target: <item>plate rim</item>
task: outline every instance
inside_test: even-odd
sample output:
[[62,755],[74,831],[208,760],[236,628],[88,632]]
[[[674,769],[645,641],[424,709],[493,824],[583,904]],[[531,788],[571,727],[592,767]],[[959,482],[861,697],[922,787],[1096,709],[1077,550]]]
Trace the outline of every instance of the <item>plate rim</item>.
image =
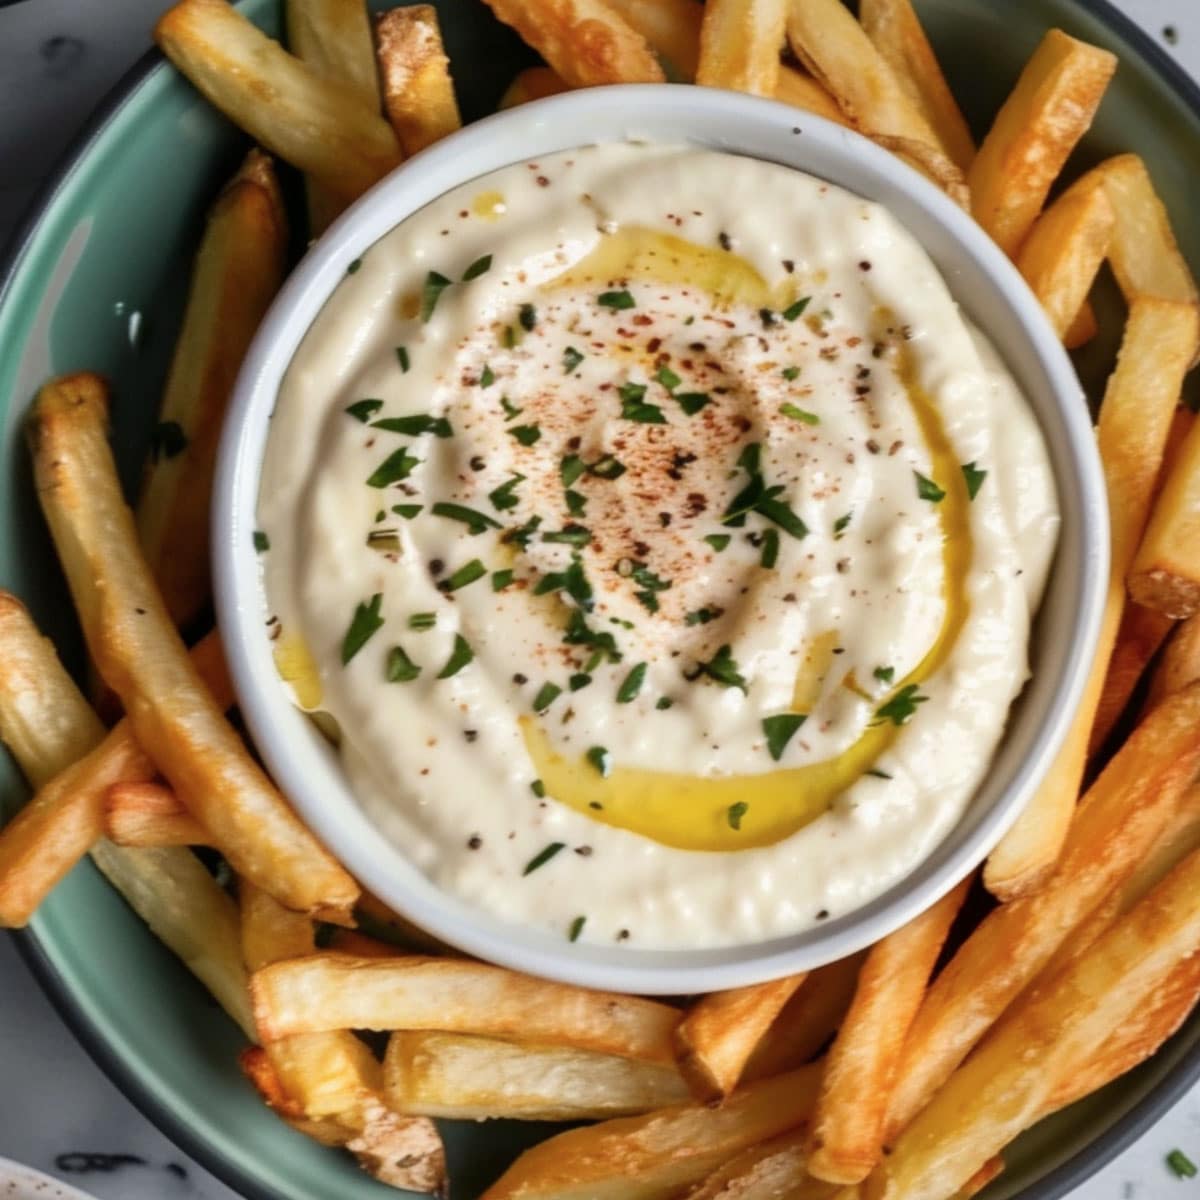
[[[93,1023],[56,967],[34,928],[10,931],[21,957],[56,1012],[90,1058],[140,1113],[220,1182],[239,1191],[248,1200],[287,1200],[227,1160],[219,1149],[193,1133],[175,1113],[155,1099]],[[13,230],[0,247],[0,308],[6,302],[46,211],[70,181],[87,152],[159,68],[170,65],[160,50],[153,46],[136,59],[104,95],[80,130],[72,137],[24,209]],[[1200,1079],[1200,1048],[1199,1044],[1183,1055],[1154,1089],[1102,1133],[1017,1196],[1013,1200],[1061,1200],[1100,1171],[1149,1131]],[[1200,117],[1200,84],[1144,29],[1108,0],[1069,0],[1133,46],[1185,105]]]

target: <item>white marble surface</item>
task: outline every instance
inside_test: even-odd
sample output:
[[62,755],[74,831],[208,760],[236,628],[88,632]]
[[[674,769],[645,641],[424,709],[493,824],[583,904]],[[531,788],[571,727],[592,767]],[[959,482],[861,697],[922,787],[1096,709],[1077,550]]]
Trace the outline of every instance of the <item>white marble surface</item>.
[[[88,1058],[45,1000],[10,941],[0,938],[0,1156],[23,1161],[88,1189],[103,1200],[154,1200],[192,1197],[198,1200],[233,1200],[235,1194],[187,1157],[140,1115]],[[164,0],[28,0],[0,11],[0,243],[6,238],[35,188],[100,97],[144,51],[152,18],[166,6]],[[1200,1162],[1200,1092],[1198,1088],[1129,1150],[1077,1192],[1074,1200],[1156,1200],[1200,1194],[1200,1179],[1179,1182],[1166,1168],[1164,1155],[1177,1146]],[[1195,73],[1200,74],[1200,0],[1123,0],[1122,6]],[[135,1161],[82,1173],[72,1170],[88,1154],[128,1156]]]

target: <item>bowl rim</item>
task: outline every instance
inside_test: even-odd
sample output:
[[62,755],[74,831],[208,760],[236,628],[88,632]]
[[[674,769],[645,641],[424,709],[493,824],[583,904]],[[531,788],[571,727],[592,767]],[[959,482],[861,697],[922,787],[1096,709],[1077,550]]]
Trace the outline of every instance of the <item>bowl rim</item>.
[[[978,865],[1023,809],[1063,741],[1085,685],[1097,638],[1108,577],[1107,503],[1093,430],[1073,366],[1019,272],[970,217],[922,176],[855,132],[770,100],[721,90],[656,84],[620,85],[559,95],[490,116],[455,133],[393,171],[338,219],[287,278],[246,354],[228,409],[217,462],[212,529],[214,596],[230,669],[242,713],[266,764],[307,825],[365,886],[409,920],[469,954],[530,974],[603,990],[674,995],[741,986],[815,967],[867,947],[928,907]],[[334,756],[290,698],[274,667],[264,626],[261,563],[252,539],[264,451],[279,385],[310,326],[345,276],[347,265],[408,216],[455,187],[508,164],[587,144],[632,138],[663,142],[678,141],[750,155],[838,179],[856,175],[869,197],[884,196],[903,222],[919,222],[972,273],[979,295],[991,295],[999,324],[1009,325],[1010,360],[1020,354],[1037,378],[1064,518],[1059,550],[1075,575],[1055,591],[1074,591],[1074,608],[1055,607],[1066,651],[1048,668],[1056,674],[1033,693],[1034,714],[1012,726],[1024,753],[1003,755],[1010,731],[994,756],[992,795],[960,821],[916,868],[873,901],[801,934],[717,950],[673,951],[585,946],[516,924],[507,925],[432,884],[367,818]]]

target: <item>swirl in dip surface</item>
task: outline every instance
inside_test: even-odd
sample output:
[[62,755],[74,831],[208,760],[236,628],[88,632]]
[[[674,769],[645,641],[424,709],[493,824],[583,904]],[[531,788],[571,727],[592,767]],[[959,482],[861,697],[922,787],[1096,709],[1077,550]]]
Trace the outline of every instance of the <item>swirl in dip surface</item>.
[[687,147],[614,144],[573,151],[500,170],[455,190],[404,221],[356,261],[307,334],[279,391],[259,501],[261,559],[277,662],[301,706],[334,718],[346,773],[370,818],[441,887],[499,917],[580,940],[645,947],[711,947],[786,935],[867,902],[914,868],[953,827],[985,773],[1026,674],[1029,631],[1059,527],[1053,481],[1038,428],[1009,375],[961,315],[927,254],[883,208],[781,165]]

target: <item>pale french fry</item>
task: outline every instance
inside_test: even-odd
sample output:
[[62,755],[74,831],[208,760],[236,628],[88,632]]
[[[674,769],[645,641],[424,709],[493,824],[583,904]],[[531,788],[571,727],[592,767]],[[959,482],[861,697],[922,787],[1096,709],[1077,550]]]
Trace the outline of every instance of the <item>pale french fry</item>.
[[859,972],[854,999],[826,1058],[821,1090],[813,1119],[809,1143],[809,1173],[831,1183],[856,1184],[864,1180],[882,1156],[887,1112],[907,1032],[925,995],[930,976],[971,881],[965,880],[914,920],[872,946]]
[[173,621],[181,627],[193,623],[210,601],[209,512],[216,452],[226,406],[246,349],[284,276],[287,237],[286,218],[270,158],[253,149],[212,207],[194,266],[188,302],[163,396],[154,446],[145,474],[137,510],[138,533],[147,560]]
[[1059,1078],[1115,1034],[1148,1003],[1176,968],[1200,949],[1200,907],[1195,900],[1200,884],[1200,854],[1193,854],[1068,968],[1032,989],[937,1093],[897,1140],[867,1188],[868,1195],[884,1195],[900,1200],[935,1200],[952,1195],[982,1166],[1045,1111]]
[[1050,29],[1026,65],[1014,89],[998,113],[968,172],[972,214],[1007,255],[1014,257],[1041,210],[1050,189],[1075,145],[1087,130],[1118,62],[1112,53],[1072,38],[1058,29]]
[[461,127],[461,119],[435,9],[430,5],[413,5],[391,9],[379,17],[376,25],[378,62],[383,83],[384,110],[406,155],[411,156]]
[[811,972],[758,1043],[742,1073],[742,1081],[751,1081],[794,1069],[810,1061],[830,1039],[841,1023],[853,999],[858,973],[865,955],[864,951],[836,961]]
[[1097,335],[1099,327],[1094,309],[1089,301],[1085,301],[1063,336],[1063,343],[1066,349],[1076,349],[1084,345]]
[[398,164],[402,156],[393,131],[377,110],[368,106],[353,88],[328,78],[291,55],[222,0],[182,0],[158,19],[154,37],[161,50],[210,102],[266,148],[315,179],[343,202],[354,200]]
[[782,64],[776,86],[775,99],[822,117],[849,128],[853,128],[853,122],[843,113],[836,100],[823,85],[811,76],[793,66]]
[[747,1148],[804,1123],[815,1098],[820,1069],[814,1066],[740,1088],[719,1108],[694,1103],[662,1109],[642,1116],[619,1118],[560,1134],[523,1153],[498,1181],[488,1188],[481,1200],[667,1200],[702,1179]]
[[689,82],[695,80],[700,54],[700,37],[703,9],[695,0],[606,0],[607,5],[622,16],[629,26],[644,38],[659,58],[671,67],[680,81]]
[[550,67],[571,87],[584,87],[615,83],[664,82],[663,72],[646,40],[606,0],[490,0],[486,0],[496,17],[516,30],[527,44],[540,53]]
[[570,90],[569,86],[549,67],[531,67],[523,70],[516,75],[501,97],[497,108],[503,110]]
[[258,1046],[247,1046],[238,1056],[239,1067],[263,1100],[281,1119],[302,1134],[326,1146],[342,1147],[348,1131],[334,1119],[312,1120],[306,1117],[301,1106],[286,1093],[272,1066],[265,1050]]
[[968,169],[975,154],[975,146],[967,124],[947,83],[929,41],[909,0],[860,0],[859,17],[864,30],[881,55],[891,68],[901,86],[935,133],[941,150],[964,172]]
[[795,974],[778,980],[710,994],[700,998],[688,1011],[674,1032],[675,1049],[681,1071],[697,1099],[712,1101],[724,1098],[734,1089],[751,1054],[779,1013],[805,979],[805,974]]
[[277,963],[255,973],[252,983],[256,1019],[264,1041],[296,1033],[338,1029],[425,1029],[525,1039],[549,1045],[561,1044],[653,1062],[672,1062],[671,1033],[680,1015],[671,1006],[636,997],[598,992],[540,980],[477,962],[412,956],[381,960],[334,954]]
[[679,1071],[671,1065],[641,1061],[562,1046],[546,1046],[466,1035],[399,1030],[390,1037],[384,1063],[384,1088],[388,1104],[398,1112],[461,1120],[504,1119],[570,1121],[632,1115],[687,1101],[689,1092]]
[[[685,1200],[761,1200],[765,1197],[787,1197],[791,1200],[809,1200],[810,1196],[826,1195],[832,1197],[839,1190],[836,1186],[812,1179],[807,1172],[807,1129],[803,1127],[785,1133],[747,1149],[709,1175],[691,1191],[687,1193]],[[813,1185],[819,1185],[823,1192],[812,1192]]]
[[1088,186],[1071,188],[1048,207],[1034,223],[1021,245],[1015,263],[1037,297],[1057,335],[1064,339],[1082,310],[1096,275],[1109,250],[1115,219],[1107,191],[1093,180]]
[[976,1171],[966,1183],[960,1189],[954,1200],[969,1200],[1002,1175],[1004,1170],[1004,1162],[1002,1156],[995,1155]]
[[396,945],[373,938],[354,930],[338,927],[330,927],[329,934],[324,947],[339,953],[361,958],[389,959],[398,957],[411,950],[402,949]]
[[787,0],[710,0],[705,4],[700,39],[700,54],[695,81],[701,85],[745,92],[761,96],[774,96],[780,69],[780,53],[784,38]]
[[1200,766],[1200,684],[1166,699],[1138,727],[1095,782],[1080,805],[1055,872],[1040,890],[1009,902],[992,912],[976,929],[934,981],[908,1033],[888,1120],[888,1141],[910,1123],[1014,999],[1112,890],[1122,885],[1168,825]]
[[252,973],[275,962],[315,953],[314,928],[310,917],[286,908],[268,894],[248,881],[240,880],[238,891],[240,922],[240,946],[245,967]]
[[156,764],[237,871],[293,907],[347,923],[359,891],[351,878],[314,840],[252,758],[197,673],[165,609],[139,549],[131,515],[124,502],[106,437],[107,399],[103,382],[83,373],[52,382],[40,391],[28,426],[39,498],[60,556],[92,656],[106,681],[123,700],[134,735],[143,746],[152,746]]
[[1178,691],[1200,677],[1200,617],[1193,617],[1179,625],[1167,643],[1163,656],[1152,677],[1147,703],[1148,707],[1158,704],[1167,696]]
[[[379,112],[381,101],[374,48],[367,8],[363,0],[286,0],[285,23],[289,50],[323,77],[342,84],[353,91],[370,111]],[[346,198],[329,190],[313,177],[305,177],[310,234],[317,237],[346,206]]]
[[145,847],[210,845],[211,841],[206,831],[190,814],[170,789],[158,784],[121,781],[108,787],[104,797],[104,835],[117,845]]
[[1108,490],[1111,538],[1110,578],[1100,636],[1086,689],[1063,747],[1028,806],[988,858],[984,874],[985,884],[995,896],[1007,900],[1030,892],[1046,878],[1062,849],[1080,787],[1092,723],[1102,691],[1125,602],[1124,578],[1144,528],[1181,386],[1200,328],[1195,305],[1143,296],[1131,303],[1116,368],[1110,377],[1100,411],[1097,437]]

